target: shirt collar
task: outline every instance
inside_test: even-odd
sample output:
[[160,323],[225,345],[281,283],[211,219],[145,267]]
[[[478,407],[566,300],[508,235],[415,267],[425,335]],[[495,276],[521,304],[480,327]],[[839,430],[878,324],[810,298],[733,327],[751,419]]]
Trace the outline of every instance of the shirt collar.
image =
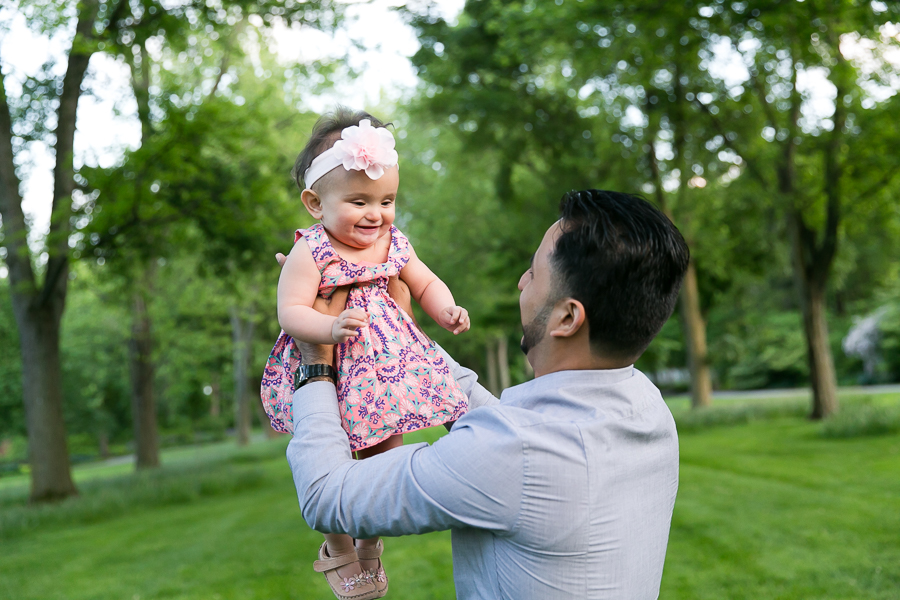
[[601,370],[569,370],[554,372],[504,390],[500,398],[502,404],[520,406],[524,408],[533,408],[542,403],[551,402],[555,404],[569,404],[576,408],[595,405],[604,388],[609,388],[634,377],[636,372],[633,365],[624,368]]

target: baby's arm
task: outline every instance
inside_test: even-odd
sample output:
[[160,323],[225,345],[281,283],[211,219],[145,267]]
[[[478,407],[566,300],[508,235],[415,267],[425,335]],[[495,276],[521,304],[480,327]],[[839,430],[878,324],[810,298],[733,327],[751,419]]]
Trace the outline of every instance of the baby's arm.
[[279,324],[286,333],[302,341],[314,344],[332,344],[345,341],[355,336],[357,328],[367,323],[367,315],[362,309],[351,309],[343,311],[337,318],[320,313],[312,308],[317,295],[321,277],[307,243],[301,240],[295,243],[283,266],[278,284],[277,303]]
[[456,334],[469,330],[470,323],[467,310],[456,305],[454,299],[447,285],[434,274],[417,256],[414,250],[410,246],[410,259],[400,273],[400,277],[409,287],[411,295],[434,320],[444,328]]

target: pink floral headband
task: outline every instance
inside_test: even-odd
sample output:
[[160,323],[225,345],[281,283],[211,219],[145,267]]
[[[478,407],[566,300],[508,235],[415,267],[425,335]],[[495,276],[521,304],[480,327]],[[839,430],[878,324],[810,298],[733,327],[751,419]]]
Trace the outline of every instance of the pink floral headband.
[[395,140],[390,131],[383,127],[373,127],[369,119],[360,120],[359,126],[351,126],[342,130],[341,137],[332,147],[315,158],[310,165],[303,178],[307,188],[311,188],[315,182],[329,172],[341,165],[347,170],[363,170],[371,180],[378,180],[386,170],[398,165],[398,154],[395,150]]

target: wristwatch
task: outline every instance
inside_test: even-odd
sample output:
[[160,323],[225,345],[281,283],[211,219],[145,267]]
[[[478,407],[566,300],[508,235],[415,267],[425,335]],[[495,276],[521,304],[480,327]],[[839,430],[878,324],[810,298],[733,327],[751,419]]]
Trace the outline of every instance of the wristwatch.
[[329,378],[336,386],[337,378],[337,373],[331,365],[327,364],[314,364],[310,365],[300,365],[299,369],[295,372],[294,379],[294,392],[314,378]]

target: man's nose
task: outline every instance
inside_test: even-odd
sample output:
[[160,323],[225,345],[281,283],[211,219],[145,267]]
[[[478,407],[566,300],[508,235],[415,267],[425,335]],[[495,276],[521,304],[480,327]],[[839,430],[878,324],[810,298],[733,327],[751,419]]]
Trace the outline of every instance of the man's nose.
[[520,291],[524,291],[526,273],[521,274],[517,287]]

